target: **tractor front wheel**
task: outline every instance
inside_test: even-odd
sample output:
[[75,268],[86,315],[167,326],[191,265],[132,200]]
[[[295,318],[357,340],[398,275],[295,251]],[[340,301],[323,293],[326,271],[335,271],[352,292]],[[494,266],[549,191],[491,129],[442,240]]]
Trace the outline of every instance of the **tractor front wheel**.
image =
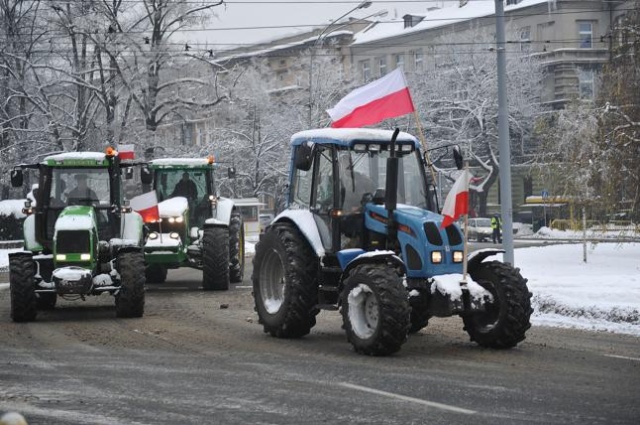
[[231,215],[229,227],[229,253],[230,261],[229,265],[230,281],[233,283],[237,283],[242,282],[244,274],[245,257],[244,259],[245,243],[244,226],[241,214],[236,210],[234,210]]
[[357,352],[368,355],[381,356],[391,354],[398,351],[407,339],[410,323],[410,308],[406,290],[403,285],[401,277],[396,270],[385,264],[361,264],[352,269],[345,280],[342,296],[342,314],[344,327],[349,341]]
[[13,254],[9,256],[10,278],[11,316],[14,322],[26,322],[35,320],[37,313],[37,301],[34,283],[35,269],[35,265],[31,254],[25,253]]
[[520,275],[519,270],[508,265],[497,261],[479,263],[478,267],[468,271],[474,280],[492,294],[493,298],[492,302],[486,304],[485,311],[463,317],[465,328],[472,340],[485,347],[503,349],[513,347],[525,339],[525,333],[531,327],[530,318],[533,311],[530,300],[532,295],[529,291],[526,284],[527,280]]
[[203,290],[228,290],[230,281],[229,270],[229,229],[225,227],[208,227],[204,229],[202,244],[203,280]]
[[145,295],[145,280],[144,255],[139,252],[127,252],[118,254],[117,261],[118,271],[120,275],[121,285],[119,290],[115,298],[116,312],[116,316],[123,318],[142,317],[144,313]]
[[296,227],[290,224],[282,223],[270,227],[261,236],[257,245],[253,265],[253,290],[256,310],[266,333],[278,338],[299,338],[308,334],[316,322],[316,316],[319,311],[316,307],[318,290],[317,283],[317,260],[314,252]]

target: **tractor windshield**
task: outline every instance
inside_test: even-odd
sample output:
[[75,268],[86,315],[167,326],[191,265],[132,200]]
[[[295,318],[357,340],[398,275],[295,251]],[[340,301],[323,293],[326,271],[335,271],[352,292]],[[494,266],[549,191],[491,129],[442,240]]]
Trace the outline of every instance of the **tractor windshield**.
[[[372,195],[379,189],[384,191],[386,180],[386,161],[389,156],[388,145],[366,144],[368,145],[356,145],[353,150],[339,150],[338,157],[340,168],[340,176],[342,208],[345,212],[355,211],[360,208],[363,196],[368,193]],[[414,148],[402,150],[398,148],[397,155],[400,159],[399,168],[398,191],[397,199],[399,204],[411,205],[421,208],[427,208],[427,191],[421,163],[417,153]]]
[[181,169],[160,169],[156,171],[155,181],[157,194],[160,201],[179,196],[185,197],[190,203],[198,201],[204,196],[208,195],[207,184],[207,170]]
[[110,179],[108,168],[53,168],[51,182],[50,191],[49,206],[53,208],[61,208],[68,205],[88,205],[96,207],[110,207]]

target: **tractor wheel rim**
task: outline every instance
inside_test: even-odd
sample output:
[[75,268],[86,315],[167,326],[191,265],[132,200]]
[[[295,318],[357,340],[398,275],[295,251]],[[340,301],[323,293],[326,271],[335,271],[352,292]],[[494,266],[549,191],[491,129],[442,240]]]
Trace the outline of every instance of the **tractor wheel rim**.
[[260,289],[261,299],[267,313],[272,314],[278,313],[284,301],[285,295],[284,266],[276,250],[271,250],[265,254],[265,257],[260,275]]
[[368,339],[374,334],[378,326],[379,318],[379,304],[377,299],[370,287],[364,284],[360,284],[351,290],[348,296],[349,320],[353,331],[356,336],[361,339]]

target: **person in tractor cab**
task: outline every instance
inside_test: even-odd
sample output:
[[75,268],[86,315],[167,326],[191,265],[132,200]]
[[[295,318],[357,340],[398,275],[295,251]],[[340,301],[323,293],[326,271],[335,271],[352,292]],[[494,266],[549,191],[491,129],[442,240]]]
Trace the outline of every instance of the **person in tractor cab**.
[[356,164],[350,151],[341,151],[338,158],[339,164],[341,210],[344,214],[340,221],[340,226],[342,237],[341,248],[353,248],[361,246],[362,239],[362,235],[364,228],[364,219],[362,214],[363,208],[363,196],[368,193],[372,195],[375,191],[376,187],[372,179],[368,176],[360,171],[356,171]]
[[501,232],[502,222],[501,217],[497,214],[496,214],[492,217],[491,222],[492,234],[492,238],[494,245],[498,240],[498,243],[502,243],[501,236]]
[[184,172],[180,181],[176,185],[170,197],[175,197],[180,196],[184,197],[188,200],[190,205],[195,202],[198,198],[198,193],[197,188],[195,183],[191,180],[188,172]]
[[67,201],[69,205],[91,203],[100,201],[97,195],[87,184],[87,174],[76,174],[75,177],[76,183],[76,187],[69,192],[67,196]]

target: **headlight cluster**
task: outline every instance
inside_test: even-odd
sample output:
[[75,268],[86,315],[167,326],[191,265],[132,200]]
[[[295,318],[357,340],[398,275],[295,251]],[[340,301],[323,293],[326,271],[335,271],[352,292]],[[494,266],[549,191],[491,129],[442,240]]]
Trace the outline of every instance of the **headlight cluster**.
[[176,217],[172,217],[168,218],[168,222],[171,223],[181,223],[185,220],[184,219],[182,216],[178,216]]
[[158,238],[159,236],[160,235],[156,232],[151,232],[153,233],[150,233],[148,237],[150,240],[154,240]]
[[[61,262],[67,261],[68,255],[69,254],[56,254],[56,261],[63,261]],[[91,259],[91,254],[89,253],[81,253],[80,256],[80,260],[83,261],[90,261]]]
[[[157,232],[151,232],[148,237],[148,239],[153,240],[155,240],[159,238],[159,233]],[[170,232],[169,234],[169,238],[178,240],[180,237],[180,236],[178,232]]]
[[[432,251],[431,254],[431,263],[434,264],[439,264],[443,262],[443,252],[441,251]],[[453,263],[462,263],[463,261],[464,255],[463,251],[453,251],[452,254],[452,259]]]

